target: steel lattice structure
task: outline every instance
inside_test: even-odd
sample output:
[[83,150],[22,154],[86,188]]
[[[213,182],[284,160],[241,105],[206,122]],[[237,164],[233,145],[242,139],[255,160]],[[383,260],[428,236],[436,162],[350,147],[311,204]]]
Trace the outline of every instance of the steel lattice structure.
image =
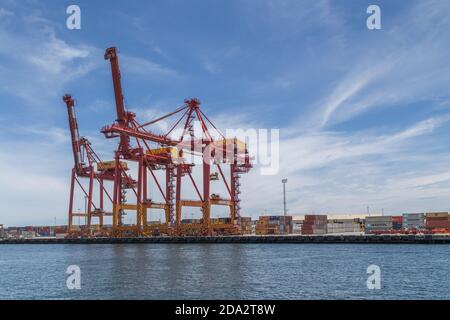
[[[94,179],[113,181],[112,212],[112,234],[119,237],[126,236],[145,236],[155,234],[200,235],[223,234],[240,234],[240,175],[249,171],[252,167],[246,144],[235,138],[227,139],[208,118],[200,108],[200,101],[196,98],[185,100],[183,105],[174,111],[148,122],[140,123],[137,119],[136,114],[125,109],[117,49],[113,47],[106,50],[104,58],[110,61],[116,108],[116,122],[101,129],[106,138],[120,138],[113,162],[108,162],[107,170],[100,172],[94,171],[93,162],[83,166],[78,159],[79,145],[90,152],[86,152],[99,162],[89,143],[83,143],[77,138],[78,134],[76,119],[70,116],[73,112],[73,100],[66,95],[64,99],[68,107],[72,138],[74,147],[75,163],[73,177],[89,177],[91,190]],[[200,223],[181,224],[183,207],[196,207],[201,209],[202,217]],[[225,223],[211,224],[211,207],[217,205],[229,207],[229,218]],[[164,210],[166,222],[158,224],[148,224],[148,211],[154,209]],[[221,197],[210,192],[211,180],[221,180],[227,192],[227,197]],[[184,154],[199,158],[202,169],[202,178],[197,182],[193,174],[193,168],[197,163],[187,161]],[[188,199],[183,196],[182,187],[186,178],[190,180],[198,199]],[[152,179],[163,200],[159,203],[148,198],[149,179]],[[174,121],[168,132],[157,135],[153,129],[160,121]],[[133,225],[125,225],[122,218],[126,211],[135,211],[137,222]],[[128,167],[127,162],[137,163],[137,176],[134,180],[126,171]],[[201,136],[196,135],[193,125],[197,121],[201,126]],[[126,195],[130,189],[134,201],[130,204]],[[165,171],[164,179],[158,178],[156,173],[160,170]],[[223,166],[229,166],[229,177],[224,173]],[[211,174],[211,167],[216,167],[218,172]],[[212,131],[221,138],[214,139]],[[69,219],[73,216],[70,208]],[[70,196],[73,197],[73,187]],[[72,179],[72,186],[76,180]]]

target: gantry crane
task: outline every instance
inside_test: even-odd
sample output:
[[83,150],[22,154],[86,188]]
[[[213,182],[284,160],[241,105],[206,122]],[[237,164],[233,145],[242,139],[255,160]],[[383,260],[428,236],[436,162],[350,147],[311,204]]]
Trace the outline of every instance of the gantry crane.
[[[228,140],[208,118],[200,108],[200,101],[196,98],[185,100],[184,105],[172,112],[148,122],[141,124],[136,120],[136,114],[125,110],[118,56],[115,47],[106,50],[104,58],[110,61],[115,98],[117,120],[111,125],[105,126],[101,131],[108,138],[120,138],[119,144],[115,154],[115,161],[113,203],[113,228],[115,236],[134,235],[145,235],[157,233],[177,234],[181,235],[192,234],[210,235],[216,233],[240,234],[240,184],[239,179],[241,174],[249,171],[252,166],[250,160],[246,144],[234,138]],[[211,205],[223,205],[229,207],[229,220],[225,223],[211,225]],[[200,207],[202,212],[201,223],[182,224],[182,207]],[[187,161],[183,156],[184,152],[201,158],[202,172],[202,189],[191,174],[195,163]],[[179,117],[167,133],[161,134],[154,133],[148,128],[161,120],[167,121],[175,116]],[[136,162],[138,167],[136,183],[130,184],[128,175],[121,174],[124,170],[121,164],[124,160]],[[182,176],[188,176],[198,196],[197,200],[182,198]],[[165,223],[158,225],[148,225],[147,217],[149,209],[162,209],[165,213]],[[155,202],[147,197],[148,191],[148,174],[149,172],[163,198],[163,202]],[[229,196],[224,198],[210,194],[210,182],[221,179]],[[126,209],[136,211],[136,225],[124,226],[120,219]],[[120,196],[125,188],[131,188],[135,196],[135,203],[131,204],[125,203],[126,198]],[[165,178],[163,184],[157,177],[156,170],[165,170]],[[201,134],[196,136],[193,128],[195,120],[201,125]],[[230,175],[228,180],[221,166],[226,164],[230,166]],[[220,134],[220,139],[215,141],[208,126]],[[176,129],[180,129],[181,135],[173,137]],[[211,173],[211,166],[217,167],[218,172]]]
[[[115,169],[115,161],[102,162],[92,147],[88,139],[84,137],[80,137],[77,120],[75,112],[75,102],[71,95],[67,94],[62,98],[67,107],[70,133],[71,135],[72,148],[74,160],[74,166],[72,170],[70,189],[69,209],[68,218],[69,218],[68,227],[69,234],[77,236],[80,235],[86,236],[91,234],[91,226],[93,218],[98,218],[98,228],[102,229],[104,225],[104,217],[113,214],[105,211],[104,207],[105,197],[112,203],[112,199],[105,186],[104,181],[114,181]],[[75,188],[79,187],[83,195],[86,204],[83,212],[74,212]],[[84,218],[84,225],[79,226],[79,228],[75,228],[73,218],[80,217]],[[94,201],[93,197],[94,185],[98,184],[99,196],[98,202]],[[128,170],[126,161],[119,164],[124,173]],[[79,179],[88,179],[88,186],[87,191]]]

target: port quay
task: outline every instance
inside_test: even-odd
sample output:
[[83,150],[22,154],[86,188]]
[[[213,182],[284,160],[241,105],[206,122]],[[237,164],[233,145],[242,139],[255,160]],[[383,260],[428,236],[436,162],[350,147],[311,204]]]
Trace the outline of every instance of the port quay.
[[56,238],[40,238],[18,239],[6,239],[0,240],[0,244],[103,244],[136,243],[234,243],[293,243],[329,243],[368,244],[450,244],[450,235],[326,235],[322,236],[286,235],[280,235],[276,236],[231,236],[173,237],[154,237],[112,238],[64,238],[60,239]]

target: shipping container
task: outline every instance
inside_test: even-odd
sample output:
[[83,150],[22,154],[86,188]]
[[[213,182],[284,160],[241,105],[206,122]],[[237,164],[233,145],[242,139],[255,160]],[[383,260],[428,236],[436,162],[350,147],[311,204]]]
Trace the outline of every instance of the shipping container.
[[403,214],[403,219],[402,228],[407,231],[410,230],[421,230],[425,229],[425,214],[423,213],[407,213]]
[[429,212],[431,213],[426,213],[426,219],[433,218],[447,218],[447,220],[449,216],[448,212]]
[[393,224],[394,223],[401,223],[399,224],[403,223],[403,216],[391,216]]
[[365,233],[377,233],[384,232],[388,233],[392,232],[393,229],[394,231],[394,226],[401,229],[401,225],[397,223],[393,223],[393,217],[391,216],[368,216],[365,220]]
[[450,220],[446,219],[438,218],[427,218],[426,221],[426,227],[427,229],[440,228],[450,228]]
[[256,234],[288,234],[292,233],[292,216],[283,216],[260,216],[258,221],[256,225]]
[[305,215],[305,219],[302,225],[301,233],[305,235],[320,234],[326,234],[327,232],[327,215]]

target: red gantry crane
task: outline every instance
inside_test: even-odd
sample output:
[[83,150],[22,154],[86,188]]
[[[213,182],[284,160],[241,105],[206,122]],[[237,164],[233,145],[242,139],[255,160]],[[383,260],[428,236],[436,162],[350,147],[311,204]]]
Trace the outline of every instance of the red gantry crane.
[[[105,59],[110,61],[115,98],[117,119],[112,125],[104,127],[101,131],[108,138],[119,138],[119,144],[115,153],[114,173],[110,173],[114,179],[113,196],[113,226],[114,236],[143,236],[155,234],[200,235],[225,234],[240,234],[240,176],[252,168],[246,144],[234,138],[228,140],[208,118],[200,108],[200,101],[196,99],[185,100],[184,105],[172,112],[142,124],[137,121],[135,114],[125,109],[117,49],[113,47],[106,50]],[[200,223],[182,223],[182,207],[197,207],[201,209],[202,217]],[[229,206],[229,217],[211,225],[211,209],[213,205]],[[147,219],[149,209],[162,209],[165,214],[165,223],[149,224]],[[183,177],[188,177],[199,199],[185,199],[182,195]],[[149,174],[162,198],[163,202],[156,202],[148,198]],[[210,183],[221,179],[227,194],[226,198],[210,192]],[[175,119],[168,132],[157,134],[150,129],[159,122]],[[137,178],[133,181],[125,172],[126,167],[121,163],[131,161],[137,163]],[[122,216],[129,210],[136,212],[136,223],[132,225],[123,225]],[[199,163],[202,167],[202,178],[199,183],[194,177],[193,167]],[[125,189],[132,189],[135,201],[130,204],[124,194]],[[200,162],[188,161],[184,157],[184,153],[201,159]],[[194,125],[197,120],[201,128],[201,134],[195,134]],[[229,165],[229,177],[227,178],[221,166]],[[157,171],[165,171],[164,179],[157,178]],[[213,137],[212,130],[220,136],[216,141]],[[217,168],[218,172],[211,173],[212,166]],[[88,174],[94,175],[89,169]]]
[[[112,204],[112,198],[105,187],[104,181],[114,181],[115,169],[115,161],[111,161],[103,162],[94,151],[88,139],[84,137],[80,137],[75,111],[75,102],[71,95],[67,94],[62,98],[67,107],[72,146],[74,161],[74,166],[72,170],[69,205],[68,224],[68,231],[71,236],[86,236],[91,235],[92,230],[91,226],[92,222],[92,218],[98,218],[98,229],[102,229],[104,225],[104,217],[113,214],[104,211],[105,195]],[[74,212],[75,191],[78,187],[84,197],[85,205],[84,212]],[[99,195],[98,203],[93,200],[94,185],[98,185]],[[84,225],[75,226],[74,221],[75,216],[83,218]],[[119,164],[124,172],[128,170],[127,165],[124,161]],[[87,191],[80,180],[85,178],[88,182]]]

